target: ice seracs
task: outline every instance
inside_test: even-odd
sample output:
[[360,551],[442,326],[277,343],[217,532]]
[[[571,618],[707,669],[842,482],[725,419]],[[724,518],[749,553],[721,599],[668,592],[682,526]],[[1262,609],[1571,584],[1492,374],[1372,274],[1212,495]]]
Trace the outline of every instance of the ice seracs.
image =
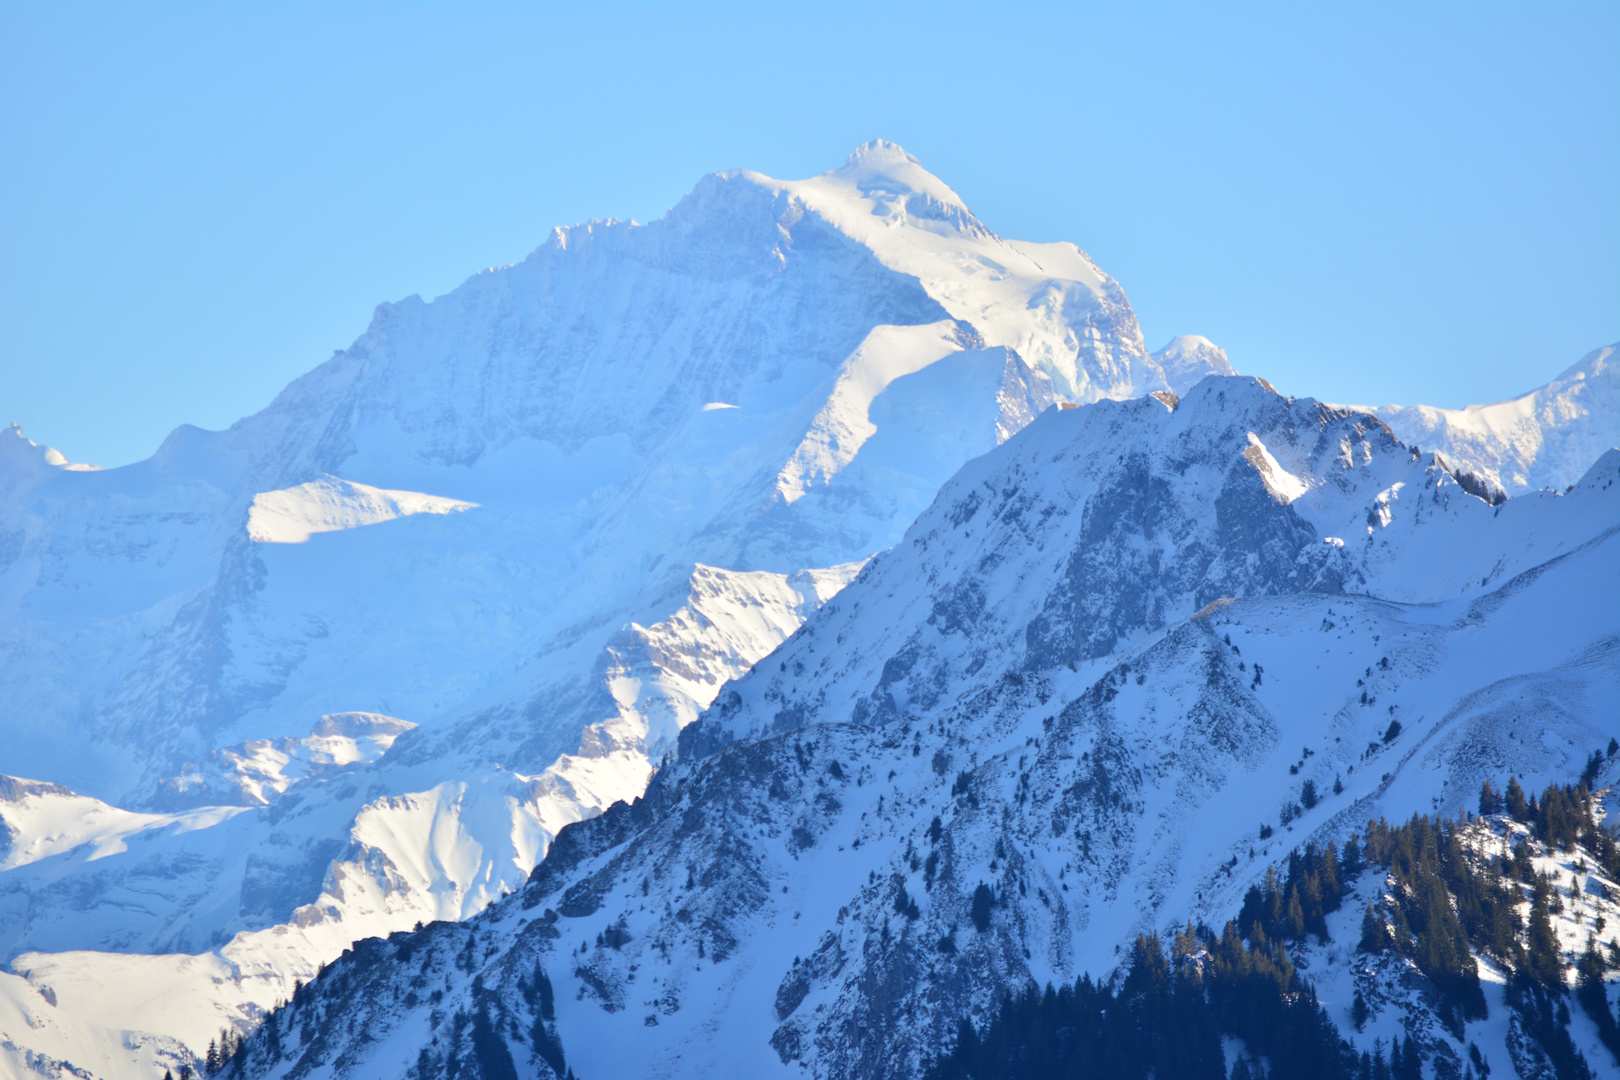
[[[19,424],[11,423],[0,436],[0,486],[0,495],[6,494],[6,489],[26,478],[41,476],[49,469],[60,469],[79,472],[99,472],[100,466],[72,462],[58,450],[49,446],[42,446],[27,438]],[[45,466],[47,470],[41,470],[38,466]]]

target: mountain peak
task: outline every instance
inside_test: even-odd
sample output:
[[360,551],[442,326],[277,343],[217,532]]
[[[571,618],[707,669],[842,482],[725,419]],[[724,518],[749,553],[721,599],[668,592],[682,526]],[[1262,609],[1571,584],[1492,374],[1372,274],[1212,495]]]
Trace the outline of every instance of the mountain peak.
[[1373,408],[1349,406],[1378,415],[1406,442],[1443,453],[1449,463],[1499,487],[1511,496],[1542,488],[1564,489],[1582,479],[1586,463],[1620,442],[1620,366],[1614,362],[1620,342],[1591,351],[1549,383],[1516,398],[1488,404],[1470,404],[1460,409],[1390,405]]
[[57,449],[36,443],[27,437],[19,423],[12,422],[0,435],[0,460],[8,459],[20,463],[27,461],[70,471],[99,471],[99,466],[76,463],[71,461]]
[[1183,394],[1208,374],[1233,375],[1238,374],[1230,365],[1225,351],[1202,335],[1178,335],[1151,357],[1161,367],[1166,382],[1174,393]]
[[1594,350],[1583,356],[1578,362],[1559,374],[1553,383],[1560,384],[1575,380],[1582,380],[1603,376],[1617,352],[1620,352],[1620,341]]
[[920,167],[920,161],[897,144],[878,138],[857,146],[846,159],[845,167],[862,166],[871,167],[894,163],[907,163]]
[[849,156],[843,167],[826,175],[851,184],[865,196],[884,189],[893,194],[906,193],[922,196],[923,200],[962,215],[971,216],[965,203],[953,189],[923,166],[920,161],[897,144],[880,139],[874,139],[857,147]]

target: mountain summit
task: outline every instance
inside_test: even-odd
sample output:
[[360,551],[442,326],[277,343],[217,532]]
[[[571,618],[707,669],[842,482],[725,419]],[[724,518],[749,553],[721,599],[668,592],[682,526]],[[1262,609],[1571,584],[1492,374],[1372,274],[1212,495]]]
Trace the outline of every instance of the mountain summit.
[[1579,480],[1587,463],[1620,442],[1620,363],[1616,359],[1620,343],[1593,350],[1543,387],[1507,401],[1458,409],[1391,405],[1369,410],[1387,422],[1403,439],[1442,451],[1452,463],[1511,496],[1542,488],[1565,488]]
[[[660,221],[562,227],[521,263],[477,274],[445,297],[383,303],[356,342],[289,385],[267,408],[220,433],[180,427],[147,462],[99,472],[72,471],[17,442],[0,469],[0,771],[49,783],[0,806],[18,856],[0,875],[3,957],[57,989],[30,1046],[113,1075],[175,1066],[223,1025],[243,1025],[356,938],[473,913],[522,883],[559,828],[635,795],[720,687],[772,650],[912,522],[960,465],[1011,437],[1050,406],[1181,390],[1218,365],[1179,364],[1172,380],[1146,348],[1124,292],[1075,245],[1006,241],[977,220],[953,191],[897,146],[873,141],[826,175],[793,182],[735,170],[706,177]],[[173,987],[163,1018],[117,1005],[156,968]],[[372,715],[386,734],[332,743],[329,716]],[[93,823],[62,850],[37,833],[64,814]],[[113,1052],[131,1038],[143,1039],[145,1059]]]

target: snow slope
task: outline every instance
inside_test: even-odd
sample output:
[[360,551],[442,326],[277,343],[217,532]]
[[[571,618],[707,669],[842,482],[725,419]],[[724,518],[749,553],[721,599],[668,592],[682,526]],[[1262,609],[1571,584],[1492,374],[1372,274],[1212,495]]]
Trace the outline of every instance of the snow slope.
[[[165,1037],[248,1023],[288,985],[355,939],[433,919],[465,917],[522,880],[558,828],[636,793],[718,688],[778,645],[872,554],[893,544],[958,466],[1020,430],[1052,402],[1129,397],[1169,387],[1120,288],[1072,244],[1018,244],[996,236],[902,149],[877,141],[822,178],[785,182],[742,171],[708,176],[660,221],[560,228],[523,263],[478,274],[446,297],[381,305],[364,335],[224,433],[180,427],[147,462],[90,472],[10,431],[0,447],[0,767],[141,817],[118,854],[93,859],[94,838],[0,874],[0,901],[21,913],[6,941],[13,970],[50,971],[72,1022],[144,1025],[154,1014],[117,1012],[106,1003],[129,964],[156,964],[173,984]],[[410,725],[331,753],[310,726],[337,714],[368,714]],[[130,1076],[179,1062],[174,1044],[146,1041],[155,1056],[126,1055]],[[175,821],[219,806],[208,829],[181,830]],[[224,961],[237,973],[227,992],[203,975]]]
[[1592,351],[1545,386],[1513,400],[1452,410],[1423,406],[1389,405],[1368,410],[1382,418],[1403,440],[1443,453],[1451,463],[1482,477],[1511,496],[1539,488],[1564,488],[1576,481],[1603,450],[1620,444],[1620,370],[1615,357],[1618,344]]
[[88,862],[126,851],[128,838],[154,828],[170,828],[181,833],[206,828],[234,816],[238,808],[220,807],[173,815],[131,813],[74,793],[59,785],[0,776],[0,869],[10,870],[70,851],[81,851]]
[[325,476],[315,481],[279,491],[256,494],[249,510],[247,530],[251,540],[263,543],[304,543],[314,533],[333,532],[382,522],[419,513],[448,514],[475,508],[477,504],[412,492],[390,491]]
[[[431,1002],[403,991],[436,971],[412,935],[373,944],[316,986],[288,1023],[351,1024],[367,1036],[254,1048],[246,1076],[393,1076],[449,1051],[432,1018],[460,1013],[501,1032],[521,1075],[544,1075],[520,981],[549,974],[561,1042],[578,1076],[908,1076],[953,1037],[959,1015],[983,1020],[1007,987],[1110,972],[1136,933],[1232,917],[1249,885],[1300,842],[1339,837],[1380,813],[1393,819],[1472,804],[1482,779],[1517,774],[1530,789],[1572,777],[1612,733],[1620,669],[1620,450],[1609,451],[1568,494],[1534,493],[1495,507],[1464,491],[1434,455],[1416,454],[1371,417],[1276,395],[1259,379],[1207,378],[1187,394],[1050,411],[995,451],[966,465],[894,549],[875,558],[799,632],[721,693],[641,799],[562,831],[522,892],[467,925],[468,961]],[[971,895],[982,882],[1000,898],[985,932],[969,921]],[[1330,794],[1310,810],[1296,810],[1305,781]]]

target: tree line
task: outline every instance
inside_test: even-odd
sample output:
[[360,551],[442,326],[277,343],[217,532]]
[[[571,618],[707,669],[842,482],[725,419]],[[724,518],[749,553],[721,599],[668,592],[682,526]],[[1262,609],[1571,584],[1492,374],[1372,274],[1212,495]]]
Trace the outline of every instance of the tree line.
[[[1288,946],[1327,936],[1327,921],[1364,871],[1374,867],[1386,877],[1382,897],[1364,910],[1358,950],[1369,955],[1393,953],[1410,961],[1435,987],[1440,1022],[1461,1042],[1465,1023],[1489,1015],[1475,956],[1488,956],[1508,974],[1505,1001],[1559,1080],[1588,1080],[1593,1071],[1569,1037],[1570,974],[1574,998],[1593,1020],[1620,1065],[1620,1023],[1603,989],[1605,973],[1620,968],[1620,941],[1604,953],[1593,936],[1572,966],[1561,955],[1551,919],[1564,905],[1554,879],[1536,871],[1531,844],[1521,835],[1501,853],[1482,852],[1464,842],[1471,815],[1449,819],[1418,814],[1398,826],[1378,818],[1342,847],[1305,845],[1248,891],[1238,915],[1219,932],[1190,924],[1167,945],[1154,933],[1136,938],[1127,965],[1109,981],[1084,975],[1072,985],[1006,993],[982,1030],[961,1018],[955,1047],[929,1066],[929,1080],[978,1080],[1185,1077],[1191,1080],[1320,1079],[1417,1080],[1430,1054],[1413,1038],[1357,1055],[1289,960]],[[1501,792],[1488,782],[1481,789],[1478,811],[1523,824],[1536,842],[1620,881],[1620,848],[1612,829],[1600,825],[1591,788],[1605,756],[1594,753],[1578,785],[1549,785],[1539,798],[1527,795],[1514,777]],[[1250,1053],[1226,1072],[1221,1040],[1241,1038]],[[1357,991],[1351,1015],[1359,1030],[1371,1010]],[[1476,1047],[1471,1047],[1474,1072],[1486,1072]]]

